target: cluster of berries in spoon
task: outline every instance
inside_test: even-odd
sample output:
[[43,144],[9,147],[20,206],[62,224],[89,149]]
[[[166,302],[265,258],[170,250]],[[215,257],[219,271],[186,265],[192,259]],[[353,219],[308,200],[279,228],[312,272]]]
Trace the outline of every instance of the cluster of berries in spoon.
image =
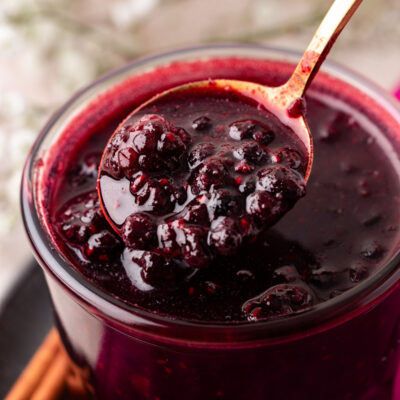
[[279,220],[305,193],[304,175],[306,160],[304,148],[291,130],[281,124],[277,118],[236,93],[223,93],[216,89],[191,93],[190,101],[185,97],[168,98],[132,114],[119,126],[106,146],[100,166],[98,188],[103,211],[109,223],[122,239],[126,247],[123,256],[141,267],[141,278],[149,285],[157,286],[173,275],[172,270],[207,268],[215,256],[228,256],[236,253],[243,243],[254,240],[258,234]]

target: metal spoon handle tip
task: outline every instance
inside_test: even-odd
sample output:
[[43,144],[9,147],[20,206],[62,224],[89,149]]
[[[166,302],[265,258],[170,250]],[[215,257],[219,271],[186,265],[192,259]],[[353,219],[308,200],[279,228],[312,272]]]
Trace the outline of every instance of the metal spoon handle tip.
[[335,0],[328,11],[311,40],[301,59],[297,65],[291,77],[284,85],[279,88],[281,92],[287,99],[286,104],[289,105],[294,99],[301,98],[312,81],[320,66],[326,57],[340,33],[346,25],[363,0]]

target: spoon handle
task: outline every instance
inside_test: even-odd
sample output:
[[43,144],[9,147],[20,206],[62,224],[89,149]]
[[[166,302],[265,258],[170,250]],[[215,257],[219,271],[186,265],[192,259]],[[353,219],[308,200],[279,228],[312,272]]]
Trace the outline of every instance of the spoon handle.
[[320,66],[324,60],[338,36],[360,4],[363,0],[335,0],[325,16],[313,37],[291,77],[283,87],[291,93],[292,99],[296,99],[302,96],[314,77]]

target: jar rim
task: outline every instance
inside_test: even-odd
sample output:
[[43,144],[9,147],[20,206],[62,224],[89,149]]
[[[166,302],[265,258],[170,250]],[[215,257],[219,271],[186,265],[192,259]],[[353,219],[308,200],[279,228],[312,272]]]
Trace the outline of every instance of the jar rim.
[[[238,53],[260,52],[267,60],[274,53],[278,59],[300,59],[301,53],[290,50],[258,45],[226,44],[210,45],[184,48],[148,56],[136,60],[106,74],[78,92],[53,115],[41,131],[30,152],[23,173],[21,191],[21,208],[25,228],[36,256],[41,266],[65,287],[76,300],[98,317],[107,319],[108,323],[121,330],[139,332],[144,336],[168,341],[179,342],[213,343],[218,346],[239,344],[272,343],[290,340],[323,330],[346,321],[378,302],[384,296],[400,284],[400,249],[398,249],[387,264],[362,282],[340,295],[297,313],[254,323],[246,322],[213,322],[191,321],[156,314],[125,303],[91,283],[80,273],[52,246],[51,239],[41,223],[35,197],[35,165],[42,143],[59,119],[71,110],[76,102],[84,95],[94,90],[101,84],[119,76],[125,79],[123,75],[141,65],[151,64],[154,60],[166,60],[189,54],[203,56],[214,52],[217,57],[224,57],[223,51],[234,51]],[[400,106],[395,99],[375,84],[347,68],[326,60],[322,69],[333,77],[342,79],[369,95],[395,118],[400,128]]]

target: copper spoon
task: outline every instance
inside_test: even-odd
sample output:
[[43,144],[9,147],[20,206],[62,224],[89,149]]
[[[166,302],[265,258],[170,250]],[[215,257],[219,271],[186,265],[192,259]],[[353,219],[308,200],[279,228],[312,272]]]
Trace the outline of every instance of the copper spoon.
[[[219,79],[193,82],[169,89],[153,97],[134,110],[127,118],[129,119],[145,107],[151,106],[162,98],[191,91],[209,86],[217,87],[238,92],[243,96],[253,99],[277,117],[281,123],[292,129],[304,145],[307,152],[307,166],[304,175],[305,183],[309,179],[313,160],[313,147],[311,133],[301,110],[302,98],[304,94],[338,36],[362,1],[363,0],[335,0],[322,21],[302,57],[288,81],[279,87],[270,87],[255,83],[237,80]],[[98,189],[102,208],[105,204],[103,196],[102,183],[99,180]],[[103,157],[98,171],[102,169]],[[117,133],[118,128],[109,140]],[[104,188],[104,193],[110,192]]]

